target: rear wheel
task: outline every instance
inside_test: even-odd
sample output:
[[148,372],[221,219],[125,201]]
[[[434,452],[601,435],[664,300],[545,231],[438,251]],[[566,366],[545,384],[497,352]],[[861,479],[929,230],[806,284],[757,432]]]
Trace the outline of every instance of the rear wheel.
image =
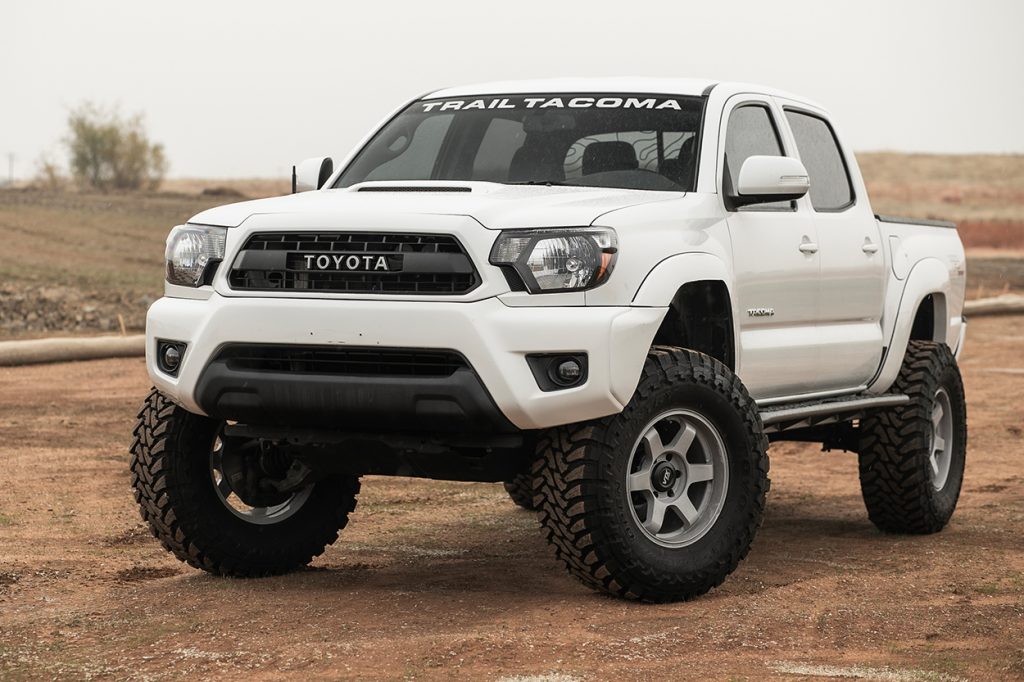
[[964,473],[967,438],[966,408],[962,380],[954,356],[945,344],[923,341],[911,341],[894,389],[909,396],[911,403],[877,412],[862,422],[859,449],[859,465],[862,494],[871,520],[879,529],[887,532],[924,534],[940,531],[946,524],[956,508]]
[[140,412],[131,449],[132,482],[141,515],[162,545],[179,559],[211,573],[247,577],[283,573],[306,564],[336,540],[355,504],[360,482],[354,476],[332,476],[312,482],[300,464],[278,452],[263,450],[257,441],[225,437],[222,422],[189,413],[153,389]]
[[677,348],[655,347],[650,353],[633,399],[620,414],[598,420],[552,429],[542,436],[534,469],[543,529],[557,556],[572,574],[593,588],[619,596],[650,601],[669,601],[696,597],[721,583],[747,553],[762,517],[768,485],[767,443],[756,407],[738,378],[724,365],[705,355]]

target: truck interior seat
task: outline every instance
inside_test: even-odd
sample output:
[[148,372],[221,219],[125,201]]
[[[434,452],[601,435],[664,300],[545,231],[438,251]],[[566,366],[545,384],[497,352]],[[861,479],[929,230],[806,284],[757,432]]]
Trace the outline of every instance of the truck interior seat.
[[582,175],[588,175],[595,173],[637,169],[639,165],[633,145],[624,141],[608,141],[604,142],[594,142],[588,145],[584,151],[582,162]]
[[682,143],[678,156],[674,159],[666,159],[661,163],[660,174],[685,188],[690,188],[692,184],[696,159],[695,142],[696,136],[691,136]]
[[525,142],[514,154],[509,166],[508,181],[513,182],[521,182],[534,180],[539,181],[549,180],[559,183],[565,179],[564,170],[564,154],[557,154],[557,147],[542,139],[533,140],[528,136]]

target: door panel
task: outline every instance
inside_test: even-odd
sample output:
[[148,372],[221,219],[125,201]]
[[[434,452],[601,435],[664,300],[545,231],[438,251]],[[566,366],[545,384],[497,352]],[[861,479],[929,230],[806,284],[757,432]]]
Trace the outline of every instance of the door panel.
[[740,352],[739,375],[755,400],[816,391],[815,372],[819,343],[817,331],[819,259],[816,253],[805,253],[800,250],[801,243],[814,243],[817,238],[814,226],[806,213],[757,212],[739,211],[727,218],[733,247],[737,299],[739,308]]
[[847,161],[831,126],[821,113],[785,106],[785,114],[798,152],[810,176],[811,192],[802,202],[810,205],[819,242],[820,268],[819,335],[821,346],[818,380],[821,390],[833,390],[857,387],[866,383],[876,371],[882,355],[881,319],[886,269],[879,227],[866,200],[856,197]]
[[881,318],[884,299],[885,262],[876,220],[870,212],[850,210],[841,214],[816,214],[815,219],[820,244],[821,268],[820,302],[821,354],[820,380],[824,390],[854,387],[866,384],[875,373],[881,360],[883,344]]
[[[755,400],[814,391],[818,346],[817,333],[819,264],[815,226],[807,209],[797,210],[795,204],[784,203],[750,206],[728,213],[727,220],[732,244],[739,333],[738,373]],[[786,149],[778,129],[781,112],[766,98],[740,96],[727,103],[719,147],[721,151],[719,188],[723,201],[732,190],[743,160],[752,155],[785,155]]]

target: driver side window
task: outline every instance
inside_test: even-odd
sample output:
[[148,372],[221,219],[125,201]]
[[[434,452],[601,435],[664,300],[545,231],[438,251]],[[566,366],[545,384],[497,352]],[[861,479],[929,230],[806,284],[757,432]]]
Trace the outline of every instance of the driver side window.
[[[784,156],[780,138],[768,107],[760,104],[746,104],[733,109],[730,115],[726,132],[723,186],[726,196],[735,194],[741,167],[744,161],[751,156]],[[789,210],[793,208],[793,202],[783,201],[755,205],[746,210]]]

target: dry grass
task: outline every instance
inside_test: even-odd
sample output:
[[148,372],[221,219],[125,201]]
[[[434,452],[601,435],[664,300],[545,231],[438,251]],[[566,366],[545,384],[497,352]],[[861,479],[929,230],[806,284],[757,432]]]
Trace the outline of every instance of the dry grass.
[[885,153],[858,153],[857,158],[867,185],[871,202],[876,212],[922,218],[937,218],[958,221],[997,221],[1024,222],[1024,155],[946,155]]
[[258,198],[288,194],[291,190],[290,178],[263,178],[229,179],[178,178],[165,180],[161,187],[162,191],[182,194],[215,196],[219,193],[227,196],[218,190],[228,190],[235,193],[239,196],[249,198]]
[[958,230],[966,249],[996,249],[1020,251],[1024,249],[1024,221],[995,220],[985,221],[966,220],[958,224]]

